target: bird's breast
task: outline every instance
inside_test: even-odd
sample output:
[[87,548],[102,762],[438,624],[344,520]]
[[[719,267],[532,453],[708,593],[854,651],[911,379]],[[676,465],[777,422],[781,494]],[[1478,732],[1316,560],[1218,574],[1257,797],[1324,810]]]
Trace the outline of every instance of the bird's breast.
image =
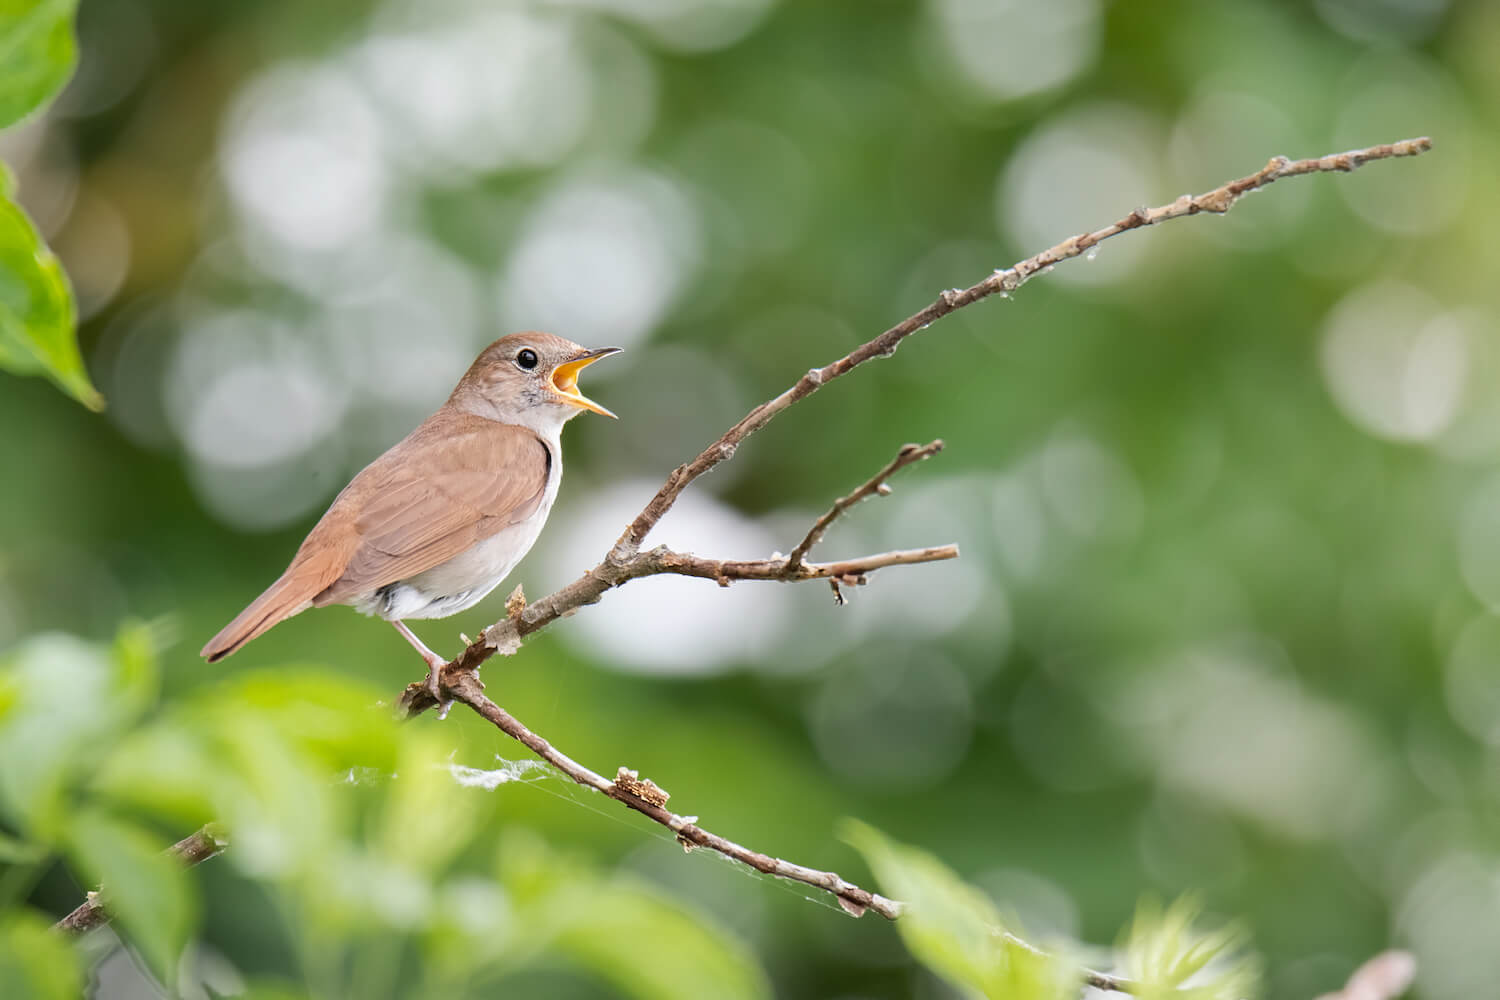
[[549,444],[551,460],[548,480],[539,504],[530,516],[514,524],[509,524],[446,561],[420,573],[388,585],[353,602],[357,610],[389,620],[439,618],[455,614],[478,603],[501,583],[532,547],[539,536],[556,498],[561,476],[561,463],[557,459],[556,443]]

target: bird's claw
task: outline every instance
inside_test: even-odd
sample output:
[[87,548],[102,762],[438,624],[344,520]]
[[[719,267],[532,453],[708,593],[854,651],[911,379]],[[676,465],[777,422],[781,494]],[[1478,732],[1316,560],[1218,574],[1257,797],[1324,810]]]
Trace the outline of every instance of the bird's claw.
[[[425,685],[428,693],[440,706],[444,706],[441,678],[442,671],[447,664],[435,656],[427,661],[429,669]],[[446,715],[446,708],[440,716]]]

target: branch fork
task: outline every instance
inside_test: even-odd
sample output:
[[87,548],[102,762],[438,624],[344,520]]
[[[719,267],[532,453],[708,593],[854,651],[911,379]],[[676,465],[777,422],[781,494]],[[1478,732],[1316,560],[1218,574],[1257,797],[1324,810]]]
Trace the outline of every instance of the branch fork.
[[[511,655],[520,648],[523,638],[601,599],[607,591],[639,578],[657,575],[683,575],[711,580],[723,588],[743,579],[786,583],[829,578],[839,605],[845,603],[840,587],[864,585],[871,573],[886,567],[954,559],[960,554],[953,544],[916,549],[892,551],[829,563],[812,563],[805,560],[833,523],[866,497],[889,495],[888,481],[895,473],[941,451],[945,443],[937,440],[925,445],[905,444],[891,461],[848,495],[840,498],[813,525],[789,555],[742,561],[710,559],[659,545],[647,550],[623,536],[604,559],[568,587],[528,605],[519,585],[506,601],[506,616],[488,627],[439,673],[440,686],[451,689],[458,673],[474,674],[494,654]],[[414,683],[404,690],[397,708],[407,718],[439,705],[427,687]],[[674,478],[688,467],[682,466],[672,474]]]

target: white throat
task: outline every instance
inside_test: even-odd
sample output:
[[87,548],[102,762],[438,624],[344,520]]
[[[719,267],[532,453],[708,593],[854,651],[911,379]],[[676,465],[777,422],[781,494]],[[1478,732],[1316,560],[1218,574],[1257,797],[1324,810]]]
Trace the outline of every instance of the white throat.
[[553,446],[554,455],[557,454],[561,430],[567,421],[578,415],[582,411],[570,406],[544,405],[520,408],[519,412],[509,414],[505,422],[519,425],[534,431],[544,440]]
[[532,431],[552,446],[555,455],[563,425],[583,411],[570,405],[549,402],[536,405],[513,405],[499,406],[487,399],[470,399],[462,401],[462,409],[475,415],[501,423],[516,425]]

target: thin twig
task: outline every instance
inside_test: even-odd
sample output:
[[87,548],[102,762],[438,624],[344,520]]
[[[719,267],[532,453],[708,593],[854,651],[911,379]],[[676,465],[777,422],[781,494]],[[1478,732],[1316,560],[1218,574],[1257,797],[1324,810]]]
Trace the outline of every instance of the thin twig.
[[[1142,991],[1142,985],[1135,981],[1084,967],[1081,971],[1084,985],[1101,991],[1136,994]],[[1028,942],[1011,932],[996,928],[996,933],[1010,943],[1038,956],[1050,957],[1050,953]]]
[[697,817],[676,815],[661,804],[666,797],[657,793],[643,798],[639,788],[646,783],[632,775],[629,781],[611,781],[571,759],[483,694],[483,685],[472,672],[460,672],[448,686],[448,693],[576,782],[603,793],[671,830],[685,848],[706,847],[766,874],[792,880],[833,893],[845,910],[858,917],[867,909],[893,920],[899,916],[903,905],[848,882],[835,873],[815,870],[757,852],[705,830],[697,824]]
[[[169,847],[165,852],[180,859],[185,867],[192,867],[217,855],[227,848],[228,841],[221,828],[214,824],[209,824]],[[111,918],[105,891],[101,889],[87,893],[85,902],[55,923],[53,929],[76,933],[81,933],[108,922]]]
[[944,443],[940,438],[924,446],[909,444],[903,446],[894,459],[874,476],[854,491],[836,501],[830,510],[818,519],[801,542],[794,548],[787,560],[788,571],[794,571],[800,567],[808,553],[821,539],[832,523],[860,501],[872,495],[888,495],[890,491],[887,481],[893,474],[906,466],[922,461],[942,450]]
[[[711,579],[725,588],[735,581],[795,582],[825,578],[836,584],[864,584],[867,575],[885,567],[957,559],[959,548],[953,544],[887,552],[828,563],[808,563],[803,557],[831,522],[865,495],[885,489],[885,480],[901,468],[931,456],[943,448],[941,439],[924,446],[908,445],[885,467],[851,495],[839,499],[830,512],[818,520],[789,556],[755,560],[714,560],[660,546],[645,551],[635,550],[623,556],[612,550],[604,561],[567,586],[535,602],[507,601],[507,616],[488,627],[444,669],[443,678],[457,672],[473,671],[498,651],[509,655],[520,648],[521,640],[584,605],[596,603],[609,590],[641,577],[668,574]],[[413,686],[402,696],[401,709],[414,715],[438,704],[429,694]]]
[[627,574],[644,540],[691,482],[734,455],[740,443],[795,403],[871,359],[890,357],[903,340],[952,312],[997,294],[1009,295],[1033,277],[1064,260],[1080,256],[1104,240],[1135,229],[1202,212],[1224,214],[1244,195],[1286,177],[1321,172],[1348,172],[1375,160],[1419,155],[1432,149],[1431,139],[1423,137],[1295,162],[1275,156],[1261,170],[1197,196],[1185,195],[1162,207],[1137,209],[1111,225],[1072,237],[966,288],[945,290],[933,303],[840,358],[820,368],[811,369],[781,394],[755,408],[690,461],[678,466],[615,543],[604,560],[573,583],[489,627],[452,662],[465,669],[474,669],[498,652],[514,653],[523,637],[540,630],[581,605],[595,602],[610,588],[635,577]]
[[[862,584],[868,574],[890,566],[919,564],[958,558],[958,546],[950,544],[917,549],[892,551],[827,563],[804,563],[793,568],[788,557],[741,561],[710,559],[660,546],[634,555],[623,564],[602,565],[561,590],[526,605],[488,628],[440,673],[443,685],[450,686],[459,676],[474,672],[493,652],[518,649],[521,638],[546,626],[579,606],[596,603],[604,593],[631,580],[654,575],[681,575],[711,580],[726,588],[734,581],[794,582],[824,578],[847,584]],[[423,682],[409,685],[399,702],[399,710],[408,717],[438,706]]]
[[1281,156],[1274,157],[1259,171],[1198,196],[1184,195],[1171,203],[1154,209],[1138,208],[1118,222],[1097,231],[1074,236],[1007,269],[995,272],[970,288],[945,290],[932,304],[830,364],[809,370],[789,390],[758,406],[692,460],[678,467],[618,540],[615,551],[624,554],[639,546],[690,483],[733,455],[741,442],[790,406],[872,358],[890,357],[902,340],[950,313],[998,293],[1012,293],[1034,275],[1062,261],[1082,254],[1103,240],[1129,230],[1200,212],[1226,213],[1241,196],[1284,177],[1317,172],[1347,172],[1374,160],[1418,155],[1431,149],[1431,139],[1422,137],[1311,159],[1291,161]]

